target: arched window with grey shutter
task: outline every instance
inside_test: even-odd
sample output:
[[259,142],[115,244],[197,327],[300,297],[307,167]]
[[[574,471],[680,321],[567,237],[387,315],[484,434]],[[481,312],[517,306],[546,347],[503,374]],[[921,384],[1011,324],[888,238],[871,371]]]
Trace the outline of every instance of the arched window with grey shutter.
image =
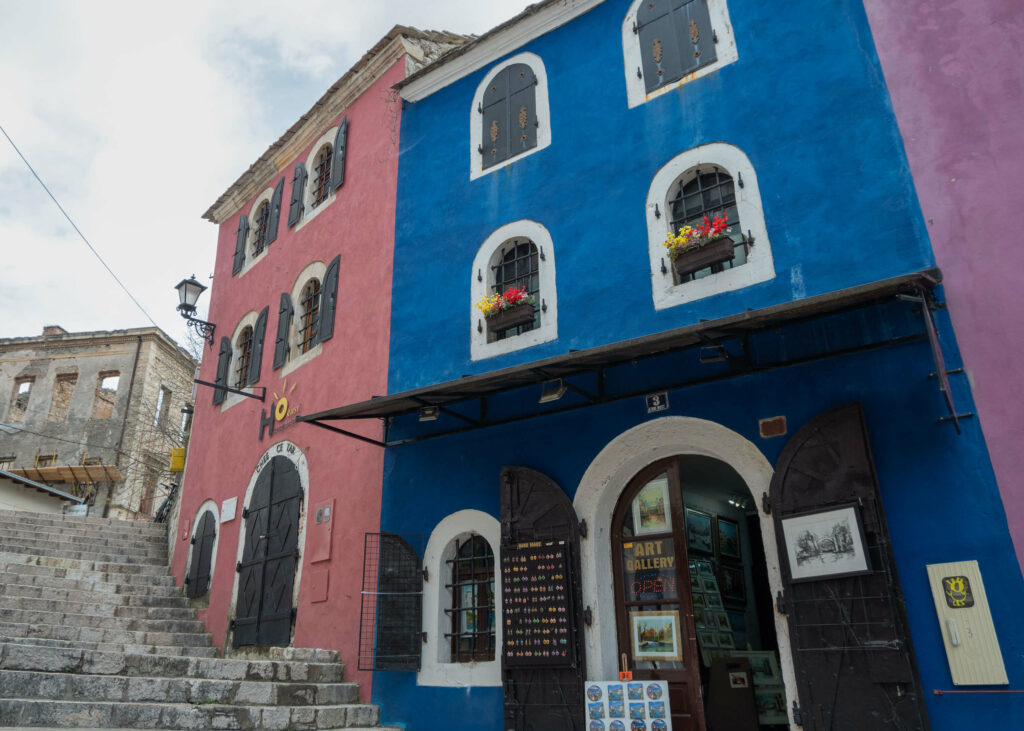
[[501,70],[492,79],[484,93],[480,109],[482,129],[480,152],[482,159],[482,168],[485,169],[533,148],[537,146],[538,125],[536,95],[537,78],[528,64],[516,63]]
[[[225,336],[221,338],[220,343],[215,383],[219,386],[227,386],[231,360],[233,352],[231,339]],[[215,388],[212,401],[213,405],[219,405],[225,400],[227,391],[222,388]]]
[[247,375],[247,385],[253,385],[260,379],[261,369],[262,353],[265,339],[269,309],[267,305],[259,314],[255,325],[253,329],[252,350],[252,355],[248,366]]
[[702,67],[714,62],[717,58],[715,33],[712,29],[707,0],[644,0],[637,9],[635,32],[638,37],[642,62],[642,74],[648,94],[671,82],[676,81]]
[[289,336],[293,314],[293,307],[290,293],[285,292],[281,294],[273,364],[274,370],[283,367],[287,361],[290,349]]
[[249,227],[248,218],[244,215],[240,216],[236,237],[236,245],[233,258],[233,264],[232,273],[236,274],[242,270],[245,261],[246,249],[246,244],[248,240]]

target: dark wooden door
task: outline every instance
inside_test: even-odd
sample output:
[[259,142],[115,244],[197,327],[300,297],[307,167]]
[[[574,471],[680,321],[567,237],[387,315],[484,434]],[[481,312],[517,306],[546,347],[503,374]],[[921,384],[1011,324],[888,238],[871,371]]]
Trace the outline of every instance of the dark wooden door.
[[[879,490],[860,405],[852,403],[821,414],[798,431],[782,450],[769,493],[778,542],[784,594],[782,604],[787,616],[799,697],[799,712],[804,730],[860,731],[864,729],[925,730],[929,728]],[[782,528],[787,518],[852,506],[860,516],[869,571],[856,575],[795,581]]]
[[298,473],[293,463],[285,457],[274,457],[259,475],[250,503],[244,514],[245,545],[238,569],[240,573],[233,641],[235,647],[246,645],[268,646],[289,644],[293,617],[293,595],[295,572],[299,558],[298,535],[302,496],[302,490]]
[[[555,614],[565,617],[567,651],[564,657],[545,658],[532,665],[517,661],[500,648],[502,659],[505,729],[509,731],[581,731],[585,729],[583,688],[586,672],[583,645],[583,619],[579,551],[579,523],[569,498],[554,481],[537,471],[520,467],[508,467],[501,472],[502,564],[509,555],[547,552],[557,574],[565,573],[564,580],[566,603]],[[510,595],[503,590],[504,632],[503,642],[511,642],[517,615],[511,611]]]
[[216,521],[212,512],[206,511],[201,517],[194,536],[191,540],[192,545],[189,572],[185,580],[186,586],[186,597],[197,597],[205,595],[208,591],[211,575],[212,554],[216,535]]
[[[650,465],[634,478],[623,493],[613,515],[612,530],[612,550],[620,669],[630,669],[635,680],[662,680],[668,683],[673,728],[677,731],[705,731],[705,717],[701,686],[700,663],[692,606],[679,461],[673,458]],[[660,627],[674,627],[671,637],[651,637]]]

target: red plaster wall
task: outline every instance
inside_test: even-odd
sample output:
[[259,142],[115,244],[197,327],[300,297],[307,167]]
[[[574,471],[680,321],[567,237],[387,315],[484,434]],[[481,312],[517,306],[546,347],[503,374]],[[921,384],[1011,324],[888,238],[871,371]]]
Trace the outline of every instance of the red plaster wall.
[[[309,484],[305,486],[306,540],[312,531],[311,506],[333,497],[335,504],[331,560],[310,565],[308,546],[303,546],[294,646],[338,649],[346,666],[346,678],[361,683],[361,698],[369,700],[372,674],[357,672],[363,534],[379,529],[383,450],[306,424],[292,424],[258,440],[261,410],[271,411],[287,380],[289,402],[305,414],[386,394],[400,105],[388,102],[391,86],[403,76],[403,58],[345,111],[349,124],[345,182],[333,202],[299,230],[286,227],[293,166],[308,157],[308,147],[260,188],[272,187],[283,176],[286,180],[278,236],[266,255],[241,277],[230,274],[239,216],[250,212],[252,199],[220,227],[209,319],[217,325],[216,345],[206,349],[199,378],[214,382],[220,336],[229,336],[246,312],[270,306],[259,384],[267,388],[267,404],[248,398],[223,412],[212,405],[212,389],[200,386],[182,495],[181,522],[193,521],[202,502],[238,497],[237,519],[220,525],[216,560],[205,619],[217,645],[223,647],[227,637],[245,492],[261,455],[279,441],[291,441],[303,451],[309,464]],[[323,353],[282,378],[272,367],[280,294],[291,290],[300,271],[313,261],[327,262],[340,253],[341,261],[334,337],[323,345]],[[311,603],[311,572],[329,570],[329,593],[327,602]],[[179,531],[173,570],[179,585],[183,579],[189,547]],[[345,427],[379,439],[378,421]]]

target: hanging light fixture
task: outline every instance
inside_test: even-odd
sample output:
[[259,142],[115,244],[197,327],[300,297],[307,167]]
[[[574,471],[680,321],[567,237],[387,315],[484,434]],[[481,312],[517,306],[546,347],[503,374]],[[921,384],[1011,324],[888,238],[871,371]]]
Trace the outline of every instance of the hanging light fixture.
[[184,279],[175,287],[179,295],[179,304],[176,309],[199,336],[203,338],[212,346],[214,342],[215,324],[198,319],[193,316],[196,311],[196,304],[199,297],[207,288],[198,281],[193,274],[190,278]]

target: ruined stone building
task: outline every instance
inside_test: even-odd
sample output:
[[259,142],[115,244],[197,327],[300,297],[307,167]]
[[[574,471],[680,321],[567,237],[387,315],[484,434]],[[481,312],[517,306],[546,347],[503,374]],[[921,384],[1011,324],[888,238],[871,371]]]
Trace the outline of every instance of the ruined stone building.
[[169,472],[169,450],[184,444],[191,426],[193,379],[198,363],[163,331],[154,327],[121,330],[70,333],[58,326],[47,326],[39,336],[0,339],[0,468],[85,498],[91,513],[132,519],[154,514],[174,476]]

